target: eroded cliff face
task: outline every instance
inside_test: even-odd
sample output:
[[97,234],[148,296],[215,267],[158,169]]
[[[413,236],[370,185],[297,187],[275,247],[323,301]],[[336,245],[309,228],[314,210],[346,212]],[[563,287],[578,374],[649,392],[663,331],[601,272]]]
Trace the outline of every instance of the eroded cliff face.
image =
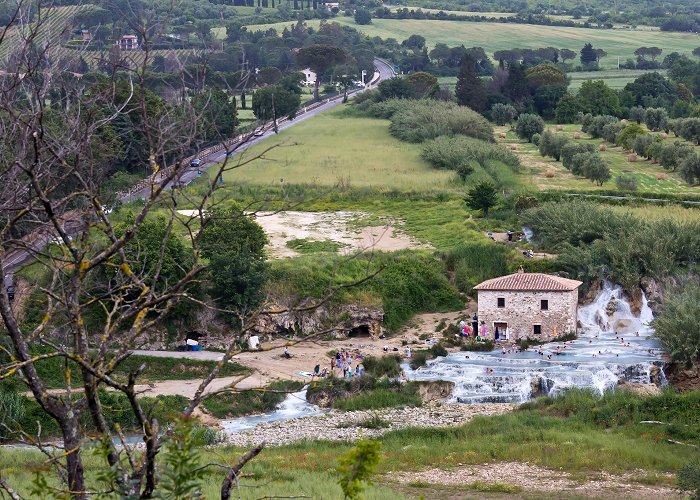
[[[282,311],[271,314],[260,314],[245,336],[258,335],[263,341],[283,338],[315,336],[316,338],[379,337],[383,331],[384,308],[351,304],[343,305],[324,305],[308,311],[298,310],[305,308],[299,306],[294,310],[283,304],[273,302],[265,310]],[[239,341],[238,332],[225,322],[215,312],[202,307],[197,313],[193,326],[162,326],[143,334],[139,348],[175,350],[186,344],[187,338],[193,338],[201,342],[205,349],[227,349],[231,343]]]
[[[314,334],[339,338],[348,337],[378,337],[382,334],[384,310],[380,307],[365,307],[352,304],[333,306],[324,306],[308,311],[297,311],[291,310],[273,314],[260,315],[250,332],[263,336],[286,336],[290,335],[305,336]],[[273,305],[270,310],[282,310],[286,308],[282,305]]]
[[665,366],[664,371],[669,384],[676,390],[680,392],[685,392],[700,389],[700,365],[696,365],[690,368],[685,367],[674,363],[670,363]]

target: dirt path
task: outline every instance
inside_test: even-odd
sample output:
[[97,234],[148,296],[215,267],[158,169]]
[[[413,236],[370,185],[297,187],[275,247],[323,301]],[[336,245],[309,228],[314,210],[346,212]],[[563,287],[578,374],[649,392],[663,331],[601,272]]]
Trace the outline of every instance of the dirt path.
[[[413,484],[431,484],[455,486],[471,485],[477,483],[509,485],[526,492],[544,492],[557,495],[565,494],[587,498],[622,498],[639,499],[682,498],[676,490],[668,486],[646,485],[634,480],[638,478],[644,478],[650,474],[646,471],[633,471],[618,476],[604,472],[590,472],[584,480],[563,471],[549,469],[528,463],[516,462],[500,462],[472,465],[466,465],[448,469],[428,469],[416,472],[391,472],[384,478],[390,481],[408,485]],[[666,475],[669,482],[673,479],[673,475]]]
[[[216,380],[213,386],[218,389],[239,380],[235,386],[238,390],[264,387],[274,380],[287,379],[310,382],[315,365],[330,369],[330,352],[336,350],[349,351],[367,356],[382,356],[388,354],[383,349],[386,345],[389,354],[404,355],[405,344],[415,348],[424,346],[426,341],[419,336],[440,337],[435,327],[443,321],[447,324],[458,322],[461,317],[470,316],[476,309],[476,305],[472,300],[465,310],[456,312],[421,314],[414,317],[402,331],[388,338],[382,339],[365,337],[340,339],[329,341],[306,341],[296,345],[289,345],[290,359],[282,357],[283,347],[289,343],[283,340],[262,343],[263,351],[243,352],[235,356],[232,360],[253,370],[252,374],[241,380],[240,377],[225,377]],[[169,394],[181,394],[187,396],[193,394],[201,380],[173,380],[145,384],[140,387],[146,395]],[[223,357],[221,353],[210,351],[193,352],[189,351],[156,351],[138,350],[133,353],[148,356],[184,359],[218,361]]]
[[[491,232],[492,233],[485,232],[484,235],[488,237],[497,243],[507,244],[514,247],[521,254],[526,251],[522,248],[517,246],[515,241],[509,242],[507,233]],[[543,252],[533,252],[532,258],[547,259],[553,259],[557,257],[557,255]]]

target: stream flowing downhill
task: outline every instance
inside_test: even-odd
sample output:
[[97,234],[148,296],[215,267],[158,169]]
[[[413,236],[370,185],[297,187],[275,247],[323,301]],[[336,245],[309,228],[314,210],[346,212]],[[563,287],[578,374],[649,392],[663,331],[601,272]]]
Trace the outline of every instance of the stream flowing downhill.
[[306,394],[307,387],[304,387],[301,391],[293,393],[287,395],[283,402],[272,412],[264,414],[222,420],[221,424],[225,432],[229,433],[233,433],[244,430],[255,428],[258,424],[321,414],[325,411],[318,406],[307,403]]
[[[555,395],[571,387],[590,388],[600,392],[614,388],[620,380],[637,383],[651,383],[655,372],[664,384],[662,353],[658,342],[652,338],[653,331],[649,324],[654,317],[643,295],[640,316],[634,316],[620,287],[606,283],[593,303],[579,308],[578,316],[581,326],[578,339],[567,342],[552,342],[543,346],[543,355],[538,354],[536,347],[522,353],[502,355],[501,348],[488,353],[458,352],[428,362],[427,366],[412,371],[406,362],[402,365],[408,379],[426,381],[451,381],[455,383],[452,401],[464,403],[519,403],[541,395]],[[327,411],[307,402],[305,389],[288,395],[275,411],[266,414],[223,420],[221,425],[227,433],[232,434],[256,428],[260,424],[317,415]],[[562,354],[557,355],[557,346]]]
[[601,393],[615,387],[621,380],[632,383],[651,383],[657,381],[664,385],[662,352],[657,341],[652,338],[653,329],[648,325],[654,317],[643,295],[640,316],[634,315],[620,287],[605,283],[604,288],[592,303],[579,308],[579,338],[573,341],[548,343],[542,347],[543,354],[538,354],[536,346],[520,353],[502,354],[501,348],[488,353],[460,352],[429,361],[427,365],[414,371],[405,366],[408,379],[430,381],[441,380],[454,382],[453,400],[464,403],[523,402],[535,396],[546,395],[554,396],[571,387],[589,388]]

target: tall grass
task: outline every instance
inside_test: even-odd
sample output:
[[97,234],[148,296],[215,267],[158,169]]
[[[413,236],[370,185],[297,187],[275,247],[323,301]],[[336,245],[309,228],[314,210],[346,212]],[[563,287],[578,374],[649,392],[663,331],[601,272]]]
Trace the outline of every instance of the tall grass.
[[367,374],[379,379],[384,376],[391,377],[396,377],[402,374],[402,370],[400,364],[400,357],[397,355],[391,355],[389,356],[378,356],[380,357],[368,356],[362,359],[362,363]]
[[519,157],[501,145],[489,143],[467,137],[455,136],[457,137],[441,137],[425,145],[421,157],[439,169],[457,169],[457,167],[475,162],[487,170],[491,161],[500,161],[516,171],[520,164]]
[[465,107],[442,101],[421,101],[412,107],[403,109],[392,115],[389,130],[391,134],[401,140],[414,143],[436,138],[441,136],[462,135],[486,141],[493,141],[493,130],[488,121],[479,114]]
[[[681,394],[669,390],[658,396],[644,398],[626,391],[607,392],[601,395],[582,389],[573,389],[556,398],[541,398],[522,405],[519,411],[535,410],[543,414],[567,418],[585,424],[608,428],[631,426],[637,429],[645,429],[652,432],[667,435],[671,438],[700,445],[700,392],[692,392]],[[664,423],[659,426],[652,424],[639,424],[643,421],[660,421]]]
[[395,330],[416,313],[423,312],[453,310],[462,306],[457,293],[447,280],[444,266],[438,258],[423,252],[402,251],[389,254],[377,252],[352,258],[327,255],[313,255],[273,262],[271,268],[271,283],[275,283],[271,293],[302,300],[309,297],[322,298],[333,285],[357,281],[370,274],[378,272],[375,277],[361,285],[342,290],[333,297],[335,303],[357,302],[368,305],[382,304],[384,311],[384,324],[390,330]]
[[507,274],[507,263],[511,251],[505,246],[494,245],[490,243],[474,242],[460,245],[444,253],[442,257],[449,273],[453,275],[454,283],[461,292],[471,294],[474,286],[485,280]]
[[[166,380],[185,380],[203,378],[212,371],[218,362],[212,361],[133,355],[122,361],[113,374],[114,378],[118,380],[126,380],[129,373],[145,365],[138,382],[145,383]],[[65,362],[60,358],[54,357],[37,361],[35,365],[37,372],[48,388],[61,388],[66,386],[66,369]],[[229,362],[222,367],[218,375],[220,378],[244,373],[249,370],[236,362]],[[0,389],[12,387],[16,390],[22,390],[23,386],[19,378],[18,372],[14,376],[0,382]],[[70,361],[68,365],[73,373],[79,372],[79,366]],[[48,351],[38,347],[31,350],[37,355]],[[0,362],[7,362],[4,356],[0,353]]]
[[[60,436],[61,432],[55,421],[44,411],[34,399],[22,395],[12,401],[12,413],[0,413],[0,427],[6,426],[14,430],[20,429],[35,437],[40,431],[42,438]],[[139,425],[127,399],[123,394],[112,392],[100,392],[101,405],[106,409],[105,416],[107,422],[112,429],[118,423],[125,432],[139,430]],[[181,412],[185,407],[188,400],[182,396],[158,396],[141,398],[141,402],[145,411],[160,422],[165,423],[171,421],[174,415]],[[86,433],[94,430],[94,424],[88,412],[84,411],[80,415],[81,426]],[[2,397],[3,401],[8,401],[7,397]]]
[[629,291],[635,290],[644,276],[663,280],[693,268],[700,258],[700,221],[681,222],[671,219],[647,221],[628,214],[621,214],[591,202],[567,201],[555,203],[547,203],[527,211],[522,215],[522,222],[533,229],[537,245],[560,254],[558,262],[562,268],[588,283],[605,276],[621,284]]
[[420,397],[416,391],[409,386],[404,389],[398,391],[394,391],[387,389],[376,389],[364,394],[359,394],[337,402],[333,404],[333,408],[345,411],[352,411],[376,409],[403,406],[420,406],[422,402]]

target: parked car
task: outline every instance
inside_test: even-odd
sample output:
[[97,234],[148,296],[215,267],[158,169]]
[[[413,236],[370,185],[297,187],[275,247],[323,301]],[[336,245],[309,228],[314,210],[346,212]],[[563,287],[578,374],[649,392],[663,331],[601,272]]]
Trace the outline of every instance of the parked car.
[[254,136],[256,137],[260,137],[264,135],[264,129],[262,128],[254,131]]
[[198,158],[194,159],[190,162],[190,167],[193,168],[197,168],[201,167],[202,163],[202,160]]

